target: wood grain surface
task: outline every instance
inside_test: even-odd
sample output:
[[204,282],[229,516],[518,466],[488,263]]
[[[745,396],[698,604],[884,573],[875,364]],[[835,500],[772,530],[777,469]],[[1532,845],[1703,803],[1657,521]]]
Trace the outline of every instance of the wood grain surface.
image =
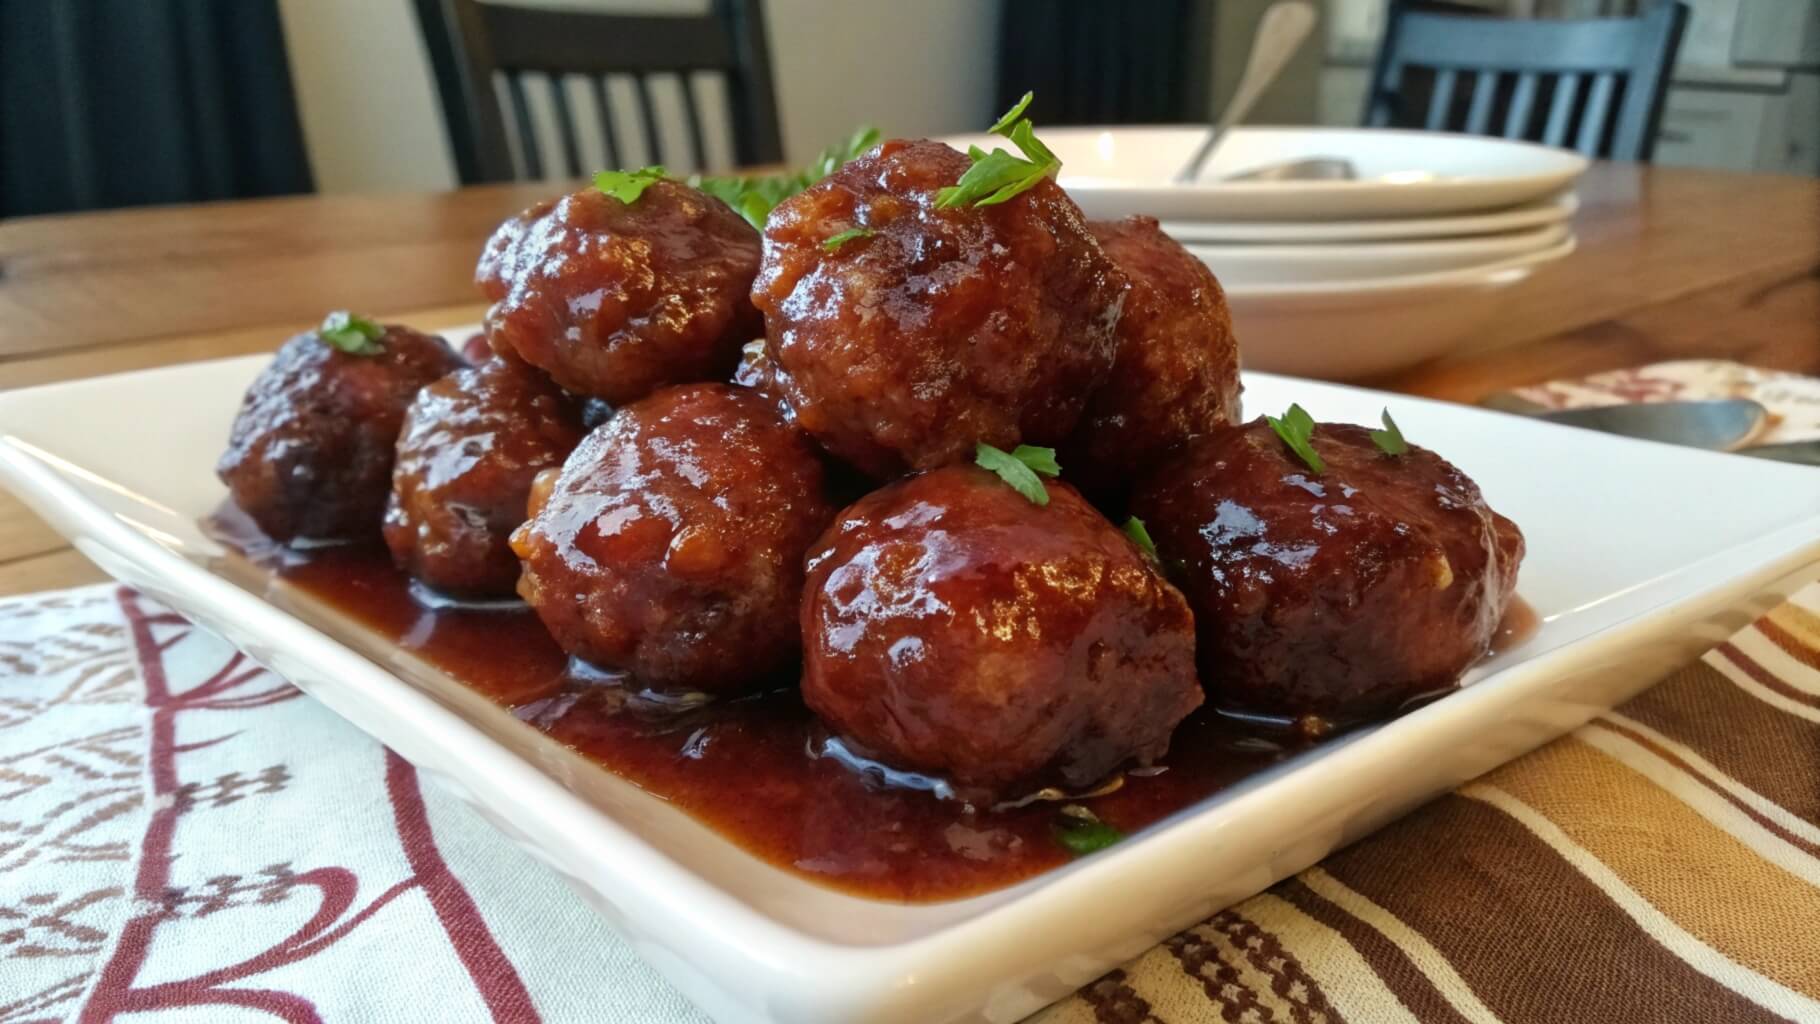
[[[476,321],[484,310],[470,280],[481,244],[498,222],[555,190],[547,184],[474,187],[447,193],[289,198],[12,220],[0,224],[0,390],[271,349],[333,308],[350,308],[434,330]],[[1520,285],[1504,317],[1452,356],[1369,382],[1377,387],[1466,402],[1511,386],[1678,358],[1722,358],[1820,375],[1820,183],[1814,179],[1600,163],[1582,181],[1578,252]],[[103,577],[15,500],[0,492],[0,595],[72,585]]]

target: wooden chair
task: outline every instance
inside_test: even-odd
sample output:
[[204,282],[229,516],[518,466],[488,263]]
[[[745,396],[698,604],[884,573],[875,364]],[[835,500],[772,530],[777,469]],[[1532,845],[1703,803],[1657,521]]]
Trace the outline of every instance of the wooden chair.
[[1421,13],[1393,3],[1364,113],[1365,124],[1493,134],[1573,148],[1591,157],[1647,161],[1652,153],[1671,72],[1688,12],[1684,2],[1663,2],[1636,19],[1520,20]]
[[[681,153],[666,152],[650,85],[653,79],[671,75],[680,87],[692,167],[706,169],[703,128],[693,73],[718,72],[724,79],[734,162],[743,166],[780,162],[782,150],[760,0],[714,0],[708,14],[691,16],[623,15],[482,3],[472,0],[413,0],[428,47],[459,176],[463,184],[544,178],[546,165],[532,113],[527,79],[543,78],[561,149],[560,172],[576,178],[595,168],[582,166],[580,138],[584,129],[562,79],[579,75],[588,82],[608,164],[618,167],[626,152],[609,96],[608,75],[626,75],[633,81],[645,150],[653,162],[679,163]],[[508,133],[504,106],[509,108],[513,131]],[[503,85],[506,98],[502,104],[496,79]]]

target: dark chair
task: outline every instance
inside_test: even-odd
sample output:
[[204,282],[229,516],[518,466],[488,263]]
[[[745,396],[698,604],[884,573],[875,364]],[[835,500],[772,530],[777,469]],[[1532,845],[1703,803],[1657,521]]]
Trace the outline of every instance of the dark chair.
[[1427,14],[1393,4],[1363,117],[1367,125],[1462,131],[1569,146],[1589,156],[1646,161],[1652,154],[1668,83],[1687,16],[1686,4],[1664,1],[1636,19],[1524,20]]
[[[481,3],[476,0],[413,0],[431,57],[460,180],[465,184],[545,177],[545,162],[531,110],[526,78],[542,78],[557,125],[563,172],[575,178],[594,168],[582,166],[580,139],[583,128],[562,79],[579,75],[588,81],[608,164],[619,165],[625,151],[608,93],[609,75],[626,75],[633,81],[645,150],[655,162],[679,163],[682,154],[666,151],[650,86],[653,79],[671,75],[680,87],[692,167],[705,169],[706,154],[694,74],[719,73],[725,83],[734,161],[741,166],[780,162],[782,150],[760,0],[713,0],[709,13],[695,16],[622,15]],[[504,107],[509,108],[513,131],[508,133]]]

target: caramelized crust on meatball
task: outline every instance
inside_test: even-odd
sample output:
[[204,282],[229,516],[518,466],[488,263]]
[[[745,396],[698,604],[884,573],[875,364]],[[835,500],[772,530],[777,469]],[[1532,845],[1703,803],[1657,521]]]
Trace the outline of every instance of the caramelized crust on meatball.
[[512,545],[524,563],[519,589],[566,651],[602,667],[627,670],[640,682],[651,687],[719,693],[738,692],[790,665],[800,645],[794,619],[802,589],[804,552],[835,512],[818,454],[803,433],[785,423],[762,397],[727,384],[698,384],[667,389],[619,410],[607,424],[590,434],[569,458],[545,499],[533,498],[533,518],[513,536]]
[[1161,463],[1168,454],[1193,437],[1235,422],[1239,413],[1239,359],[1223,289],[1208,267],[1161,230],[1156,218],[1132,217],[1117,222],[1092,222],[1088,225],[1104,250],[1132,283],[1118,326],[1118,356],[1111,372],[1095,393],[1060,458],[1069,478],[1096,495],[1129,489],[1141,475]]
[[527,517],[527,499],[536,474],[559,465],[584,435],[577,404],[543,374],[513,358],[492,358],[475,367],[456,371],[418,392],[398,439],[392,490],[385,513],[384,536],[397,566],[430,586],[458,595],[483,596],[511,595],[519,574],[519,562],[507,543],[510,535]]
[[395,445],[406,410],[419,389],[462,366],[462,361],[441,338],[390,324],[376,343],[378,352],[358,356],[336,348],[312,331],[290,338],[249,387],[231,431],[228,447],[217,464],[217,475],[227,484],[233,501],[269,536],[279,541],[376,539],[391,482]]
[[500,227],[487,244],[475,275],[481,289],[494,303],[485,320],[490,343],[548,372],[565,389],[620,405],[669,384],[724,379],[736,363],[740,344],[763,330],[748,293],[759,265],[760,239],[755,229],[720,200],[676,182],[656,181],[629,205],[592,188],[539,204]]
[[[829,451],[877,477],[971,458],[978,441],[1009,449],[1020,443],[1053,444],[1065,437],[1115,356],[1114,332],[1126,283],[1088,231],[1078,208],[1053,181],[1046,181],[1000,205],[936,208],[937,190],[955,183],[971,164],[967,157],[936,141],[886,142],[774,209],[766,228],[764,262],[752,294],[764,317],[778,386],[805,428]],[[854,227],[871,232],[828,250],[823,243]]]
[[1474,481],[1430,451],[1412,446],[1404,456],[1388,456],[1374,445],[1365,427],[1320,423],[1312,439],[1326,471],[1314,474],[1261,419],[1206,435],[1154,475],[1135,495],[1132,503],[1195,609],[1201,674],[1217,707],[1293,720],[1310,716],[1340,725],[1389,714],[1412,698],[1452,687],[1466,668],[1485,654],[1513,593],[1525,542],[1514,524],[1488,507]]
[[1174,727],[1203,700],[1193,667],[1193,624],[1184,597],[1158,575],[1137,548],[1065,483],[1049,482],[1050,504],[1040,508],[988,471],[953,465],[899,481],[864,498],[842,513],[811,553],[802,616],[805,665],[801,689],[806,703],[861,751],[898,767],[942,776],[962,792],[990,799],[1022,796],[1045,785],[1091,787],[1128,759],[1147,765],[1163,755]]

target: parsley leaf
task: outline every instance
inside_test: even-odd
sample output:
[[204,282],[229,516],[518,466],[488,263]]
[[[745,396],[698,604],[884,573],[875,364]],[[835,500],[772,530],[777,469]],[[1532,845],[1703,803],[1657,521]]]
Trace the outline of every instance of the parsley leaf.
[[1027,91],[1014,106],[1007,111],[997,122],[988,129],[989,134],[1004,134],[1023,114],[1035,97],[1033,91]]
[[1052,831],[1058,842],[1077,858],[1108,848],[1124,838],[1124,834],[1113,826],[1104,822],[1084,807],[1077,805],[1067,805],[1057,817],[1052,826]]
[[872,126],[862,126],[850,137],[825,149],[808,167],[794,173],[744,178],[691,175],[688,184],[725,202],[756,228],[762,230],[771,211],[776,205],[814,184],[846,163],[870,150],[880,141],[880,132]]
[[1036,505],[1047,506],[1050,496],[1038,475],[1059,476],[1060,468],[1054,457],[1054,449],[1021,445],[1009,453],[986,443],[976,445],[976,464],[996,474],[1006,483]]
[[594,185],[600,191],[628,205],[636,201],[648,187],[666,176],[666,169],[660,165],[650,165],[633,171],[602,171],[595,174]]
[[383,327],[370,319],[342,310],[330,313],[320,324],[316,333],[321,340],[335,348],[350,355],[367,356],[379,354],[383,349],[379,342],[385,332]]
[[1143,520],[1135,516],[1129,516],[1121,529],[1153,563],[1160,564],[1160,559],[1153,540],[1150,535]]
[[937,190],[936,208],[949,208],[960,205],[987,206],[1005,202],[1059,172],[1061,160],[1035,137],[1033,124],[1023,115],[1034,95],[1027,93],[991,127],[990,132],[1008,138],[1024,154],[1021,158],[1004,150],[985,151],[976,146],[969,147],[969,157],[974,163],[956,184]]
[[1297,404],[1292,404],[1281,418],[1266,416],[1268,423],[1289,448],[1316,474],[1324,473],[1325,468],[1324,462],[1312,446],[1312,436],[1315,424],[1311,416]]
[[1397,456],[1406,454],[1409,450],[1409,446],[1386,408],[1382,411],[1381,420],[1385,429],[1368,431],[1370,438],[1379,449],[1388,455]]
[[830,237],[822,242],[822,250],[832,253],[837,250],[848,241],[870,237],[876,234],[874,230],[864,227],[854,227],[838,233]]

